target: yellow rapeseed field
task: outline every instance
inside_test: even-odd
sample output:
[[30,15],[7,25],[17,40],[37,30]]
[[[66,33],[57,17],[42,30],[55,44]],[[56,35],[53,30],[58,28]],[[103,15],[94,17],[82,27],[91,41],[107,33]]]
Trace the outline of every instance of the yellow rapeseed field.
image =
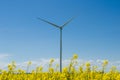
[[120,80],[120,73],[116,68],[114,65],[110,70],[106,72],[105,70],[107,65],[108,65],[108,61],[106,60],[104,60],[102,64],[101,63],[102,68],[101,70],[97,70],[98,66],[91,66],[90,62],[86,62],[85,65],[79,66],[79,68],[77,69],[74,67],[76,66],[78,62],[77,63],[78,55],[76,54],[75,53],[71,59],[71,61],[68,66],[63,68],[62,73],[58,71],[59,67],[60,66],[56,64],[56,68],[53,68],[52,63],[53,65],[54,59],[51,59],[48,65],[49,65],[48,70],[49,71],[45,72],[44,73],[43,68],[44,67],[40,66],[28,73],[29,67],[31,66],[32,62],[28,62],[27,66],[27,70],[17,69],[16,68],[16,64],[17,63],[13,62],[12,63],[8,65],[8,70],[0,70],[0,80]]

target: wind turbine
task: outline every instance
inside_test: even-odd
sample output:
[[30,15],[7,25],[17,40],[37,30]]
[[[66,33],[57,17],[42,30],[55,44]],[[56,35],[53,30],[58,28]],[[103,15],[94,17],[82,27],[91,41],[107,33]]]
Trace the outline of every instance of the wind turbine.
[[55,24],[41,18],[38,18],[38,19],[51,25],[54,27],[58,28],[60,31],[60,72],[62,72],[62,31],[64,27],[74,19],[74,17],[71,18],[71,19],[66,22],[61,26],[59,26]]

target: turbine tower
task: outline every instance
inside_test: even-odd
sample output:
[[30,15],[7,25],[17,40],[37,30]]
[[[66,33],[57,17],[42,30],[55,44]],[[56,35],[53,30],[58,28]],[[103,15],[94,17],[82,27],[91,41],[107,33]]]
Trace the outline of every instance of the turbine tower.
[[58,28],[60,31],[60,72],[62,72],[62,31],[64,27],[74,19],[73,16],[71,19],[66,22],[61,26],[59,26],[55,24],[41,18],[38,18],[38,19],[51,25],[54,27]]

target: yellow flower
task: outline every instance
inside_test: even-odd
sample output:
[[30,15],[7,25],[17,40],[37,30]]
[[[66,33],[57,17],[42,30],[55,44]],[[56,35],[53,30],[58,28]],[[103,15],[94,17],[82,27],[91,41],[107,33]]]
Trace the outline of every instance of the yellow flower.
[[51,60],[50,58],[50,63],[53,63],[54,61],[53,57]]
[[90,65],[90,62],[86,62],[85,66],[86,64],[86,67],[90,67],[91,63]]
[[35,68],[34,70],[32,66],[31,67],[30,71],[29,69],[31,64],[32,64],[31,60],[29,63],[28,61],[27,67],[27,71],[22,69],[16,68],[15,62],[12,62],[12,63],[8,65],[8,70],[0,69],[0,80],[24,80],[22,79],[27,80],[120,80],[120,72],[116,67],[118,66],[113,66],[110,70],[106,72],[105,70],[106,68],[107,63],[108,65],[108,60],[104,60],[101,66],[102,66],[102,69],[99,70],[99,66],[96,67],[95,65],[93,66],[91,66],[90,62],[83,63],[83,66],[81,63],[80,66],[76,65],[77,60],[78,56],[77,54],[74,54],[73,57],[72,57],[70,62],[67,66],[62,68],[62,72],[60,72],[57,70],[58,66],[58,64],[52,66],[52,64],[54,61],[54,59],[50,59],[50,63],[46,65],[48,66],[47,70],[49,71],[42,71],[44,67],[40,66]]
[[107,65],[108,64],[108,60],[104,60],[102,65],[103,67]]
[[78,57],[77,53],[76,55],[75,53],[73,56],[73,59],[77,59]]
[[31,65],[33,63],[30,61],[29,60],[28,65]]
[[62,71],[65,73],[68,72],[68,68],[66,67],[64,67]]

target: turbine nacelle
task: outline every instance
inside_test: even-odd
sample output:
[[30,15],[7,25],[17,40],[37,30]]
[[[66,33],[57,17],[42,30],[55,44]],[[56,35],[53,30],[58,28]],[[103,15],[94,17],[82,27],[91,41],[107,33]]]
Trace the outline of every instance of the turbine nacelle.
[[62,30],[64,27],[74,19],[74,17],[71,18],[71,19],[66,22],[61,26],[59,26],[53,23],[41,18],[36,18],[38,19],[51,25]]

